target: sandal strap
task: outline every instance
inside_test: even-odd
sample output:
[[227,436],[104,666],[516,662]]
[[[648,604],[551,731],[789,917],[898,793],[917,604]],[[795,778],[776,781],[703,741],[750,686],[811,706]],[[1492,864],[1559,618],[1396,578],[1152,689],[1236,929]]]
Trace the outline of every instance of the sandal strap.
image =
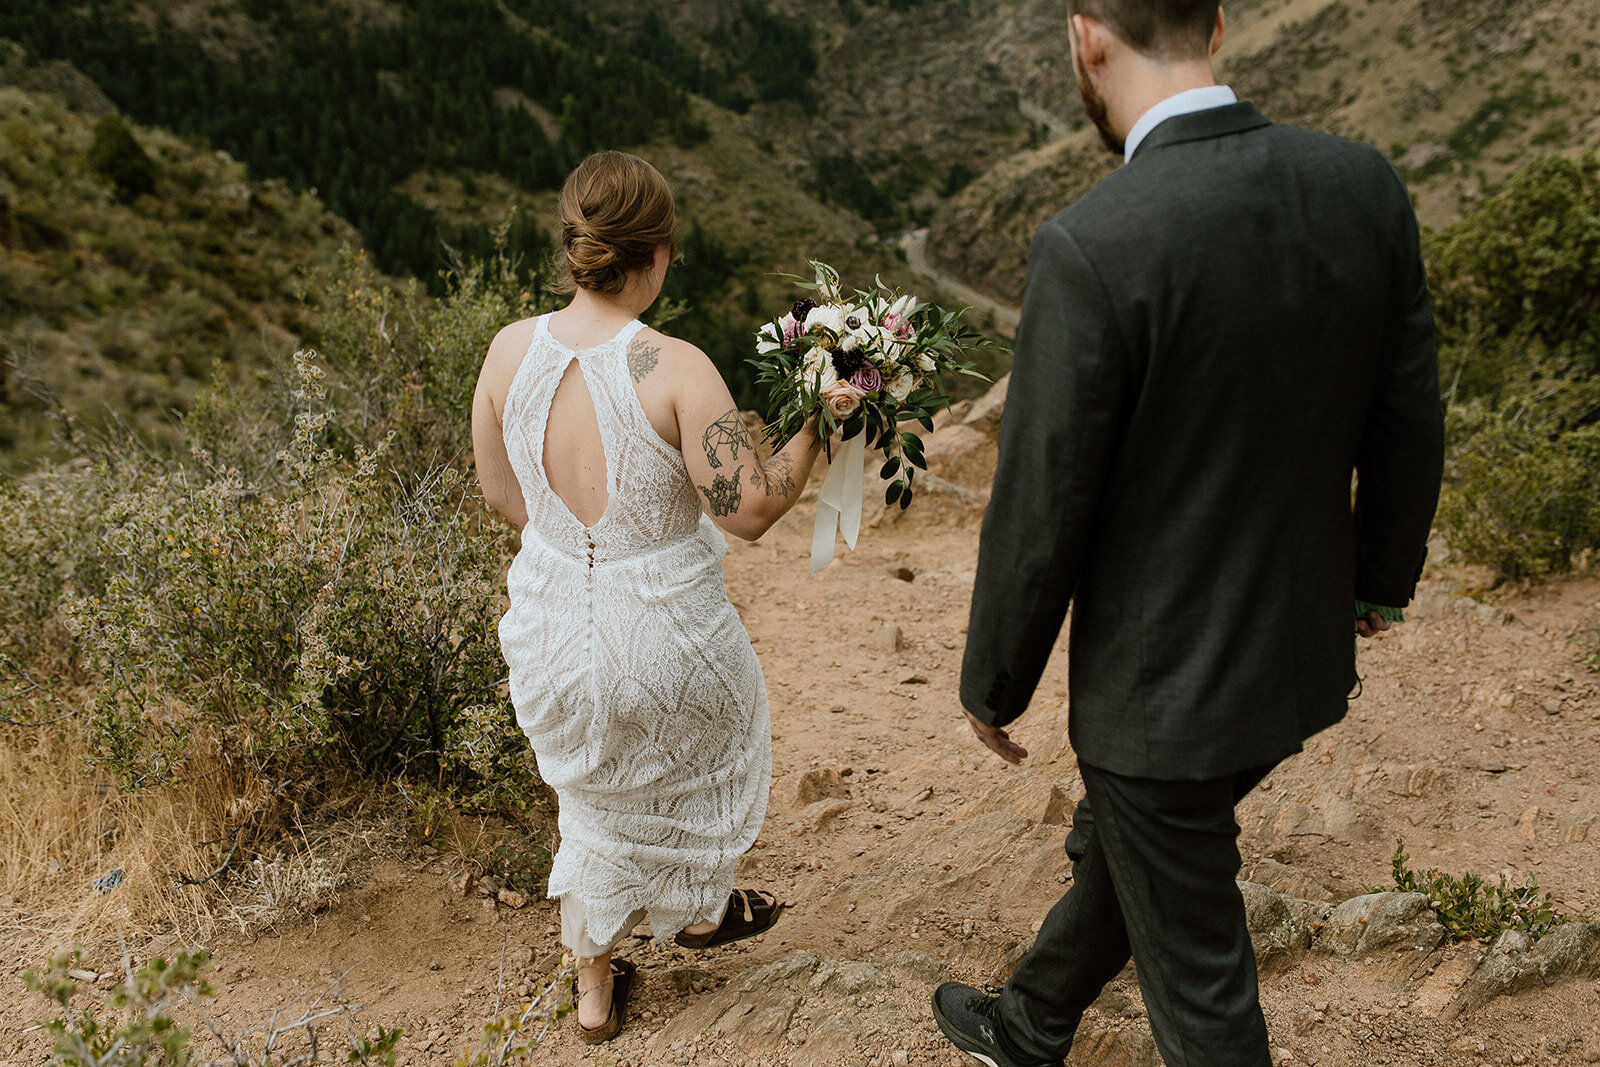
[[743,917],[746,922],[753,922],[755,917],[752,905],[752,900],[768,912],[777,906],[777,899],[775,895],[764,891],[749,889],[733,889],[730,907],[737,903],[743,912]]

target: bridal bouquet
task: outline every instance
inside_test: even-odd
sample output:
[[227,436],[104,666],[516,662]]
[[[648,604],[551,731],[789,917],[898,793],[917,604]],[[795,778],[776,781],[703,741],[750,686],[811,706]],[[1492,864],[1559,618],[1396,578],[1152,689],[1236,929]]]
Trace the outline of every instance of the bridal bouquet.
[[[960,358],[967,349],[989,345],[962,324],[962,311],[949,312],[888,287],[876,279],[873,291],[843,291],[837,272],[828,264],[812,261],[815,282],[793,279],[816,296],[798,299],[786,314],[762,326],[757,335],[755,366],[758,380],[770,388],[771,403],[766,435],[775,442],[785,441],[814,417],[832,465],[822,488],[813,545],[812,570],[832,559],[834,531],[842,528],[852,549],[858,536],[866,449],[877,449],[884,458],[879,477],[889,481],[885,503],[905,508],[912,502],[915,471],[926,468],[921,437],[899,427],[912,422],[932,431],[932,415],[952,402],[940,379],[941,373],[983,377]],[[835,457],[830,438],[841,429],[841,453]]]

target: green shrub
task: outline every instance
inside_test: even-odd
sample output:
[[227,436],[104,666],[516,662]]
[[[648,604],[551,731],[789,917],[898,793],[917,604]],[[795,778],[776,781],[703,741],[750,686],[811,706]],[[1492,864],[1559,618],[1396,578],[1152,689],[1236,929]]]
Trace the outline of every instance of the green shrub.
[[1454,401],[1484,397],[1495,401],[1523,392],[1527,384],[1565,377],[1590,378],[1600,371],[1600,155],[1592,151],[1572,159],[1558,154],[1537,156],[1507,180],[1501,190],[1460,221],[1429,235],[1425,244],[1433,296],[1443,384]]
[[1600,545],[1600,475],[1596,474],[1600,417],[1600,156],[1593,152],[1578,157],[1538,156],[1507,180],[1502,190],[1460,221],[1428,237],[1425,243],[1433,292],[1443,389],[1451,404],[1447,428],[1449,456],[1438,522],[1446,539],[1466,561],[1490,567],[1498,580],[1536,577],[1569,569],[1583,553]]
[[89,153],[89,161],[94,170],[112,182],[124,197],[130,200],[155,192],[157,170],[154,162],[135,138],[126,123],[115,114],[107,114],[97,121],[94,130],[94,138]]
[[451,787],[459,795],[500,799],[537,784],[528,746],[516,729],[500,689],[504,674],[496,633],[505,542],[475,505],[477,490],[452,466],[412,474],[387,466],[384,446],[343,459],[324,444],[331,421],[321,367],[302,354],[294,442],[281,454],[280,491],[265,495],[227,469],[128,467],[105,507],[94,566],[102,582],[76,585],[64,607],[94,689],[89,701],[99,755],[131,786],[170,778],[197,737],[213,738],[231,755],[274,779],[297,780],[320,771],[346,767],[379,779],[400,775]]
[[1482,401],[1452,406],[1448,422],[1450,447],[1437,524],[1448,543],[1468,561],[1489,567],[1500,580],[1532,578],[1570,569],[1579,554],[1600,547],[1600,426],[1586,425],[1563,433],[1559,421],[1538,419],[1527,407],[1513,403],[1494,408]]
[[178,1025],[169,1014],[169,1001],[188,992],[204,996],[213,992],[198,974],[209,961],[209,954],[202,950],[192,955],[181,951],[173,962],[155,959],[114,988],[101,1008],[74,1008],[73,1001],[79,989],[71,972],[81,967],[81,953],[74,952],[54,958],[43,974],[29,971],[24,978],[28,988],[45,994],[58,1008],[60,1015],[44,1024],[54,1040],[54,1062],[79,1067],[143,1067],[147,1064],[183,1065],[190,1062],[189,1029]]
[[1441,923],[1454,939],[1491,941],[1504,930],[1518,930],[1537,937],[1564,921],[1558,916],[1552,894],[1540,892],[1536,876],[1529,874],[1521,886],[1512,886],[1502,874],[1497,884],[1490,885],[1480,876],[1470,872],[1458,877],[1431,868],[1420,872],[1412,870],[1402,842],[1398,842],[1392,861],[1394,888],[1399,891],[1425,894]]

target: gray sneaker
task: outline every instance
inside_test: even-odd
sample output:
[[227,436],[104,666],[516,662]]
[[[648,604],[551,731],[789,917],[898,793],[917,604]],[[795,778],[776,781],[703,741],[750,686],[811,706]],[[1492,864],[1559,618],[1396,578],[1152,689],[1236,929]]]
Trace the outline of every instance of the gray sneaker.
[[955,1046],[989,1067],[1059,1067],[1060,1061],[1047,1064],[1024,1064],[1005,1055],[999,1047],[994,1016],[998,998],[973,987],[955,982],[947,982],[940,985],[933,994],[932,1007],[934,1018],[945,1035]]

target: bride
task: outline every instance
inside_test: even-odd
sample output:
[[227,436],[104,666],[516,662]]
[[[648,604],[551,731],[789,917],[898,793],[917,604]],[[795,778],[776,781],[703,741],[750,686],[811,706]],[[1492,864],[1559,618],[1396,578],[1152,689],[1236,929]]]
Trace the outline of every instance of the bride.
[[684,947],[705,948],[761,933],[777,920],[781,905],[771,893],[732,888],[734,867],[761,830],[770,786],[771,751],[767,699],[759,662],[726,593],[721,563],[726,545],[712,524],[743,539],[757,539],[797,501],[821,444],[809,426],[763,462],[721,376],[700,349],[644,326],[637,318],[656,300],[675,252],[675,211],[670,189],[652,165],[631,155],[605,151],[586,158],[566,181],[559,200],[570,303],[560,311],[505,326],[488,349],[472,409],[475,459],[485,498],[521,532],[521,547],[508,573],[509,608],[499,627],[518,722],[534,748],[541,776],[558,793],[560,842],[547,891],[560,901],[563,944],[579,958],[577,1020],[584,1041],[607,1041],[619,1031],[635,975],[631,963],[611,958],[613,948],[646,914],[657,935],[673,932]]

